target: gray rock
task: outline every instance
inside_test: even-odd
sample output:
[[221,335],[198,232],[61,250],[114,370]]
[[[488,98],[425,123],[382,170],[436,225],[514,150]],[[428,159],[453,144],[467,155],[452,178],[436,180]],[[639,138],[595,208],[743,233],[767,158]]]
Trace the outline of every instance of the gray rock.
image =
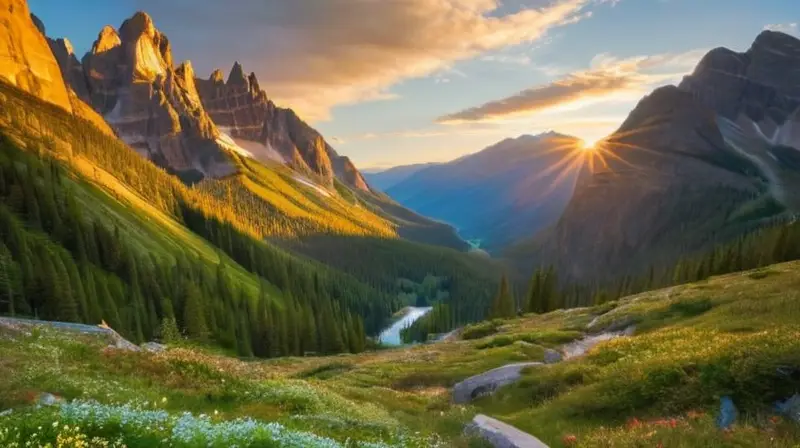
[[48,393],[42,393],[39,397],[37,403],[39,407],[44,406],[52,406],[57,404],[62,401],[62,399],[52,394]]
[[160,353],[166,351],[167,347],[167,346],[159,343],[153,342],[148,342],[143,344],[142,344],[141,348],[148,352],[153,353]]
[[555,350],[551,349],[545,349],[544,360],[545,364],[552,364],[562,361],[563,357],[561,353]]
[[141,348],[135,344],[125,339],[113,330],[109,328],[107,330],[112,342],[109,346],[110,347],[117,349],[135,352],[140,352]]
[[13,413],[13,409],[10,409],[0,412],[0,417],[2,417],[10,415]]
[[548,448],[548,446],[535,437],[512,426],[482,414],[479,414],[474,417],[472,422],[467,428],[467,433],[478,435],[490,443],[495,448]]
[[582,356],[592,348],[602,342],[617,338],[623,336],[627,336],[632,335],[635,328],[633,325],[623,331],[617,332],[607,332],[589,336],[565,345],[561,347],[565,359],[569,359]]
[[477,397],[491,394],[498,389],[509,384],[512,384],[520,379],[522,370],[527,367],[542,365],[540,362],[529,362],[527,363],[518,363],[506,365],[469,378],[457,384],[453,387],[453,399],[455,403],[466,403]]
[[798,423],[800,423],[800,394],[796,394],[791,397],[785,401],[776,403],[776,408],[781,414],[785,415],[789,418]]
[[737,420],[738,411],[732,399],[727,396],[723,396],[720,401],[720,414],[717,419],[717,424],[720,429],[728,429]]

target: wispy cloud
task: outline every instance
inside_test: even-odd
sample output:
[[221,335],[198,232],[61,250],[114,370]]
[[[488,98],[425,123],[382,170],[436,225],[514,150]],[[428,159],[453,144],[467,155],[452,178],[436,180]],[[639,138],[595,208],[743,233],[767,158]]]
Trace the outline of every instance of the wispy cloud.
[[234,6],[215,0],[138,0],[138,6],[152,13],[156,22],[170,37],[178,57],[194,59],[199,70],[210,72],[215,66],[228,67],[235,58],[259,76],[260,84],[279,102],[296,108],[307,117],[326,119],[331,106],[387,98],[387,89],[401,80],[434,74],[461,60],[470,59],[492,51],[538,40],[553,28],[585,18],[589,7],[609,0],[550,0],[509,12],[502,9],[502,0],[300,0],[283,1],[238,0]]
[[600,54],[593,59],[589,69],[571,73],[549,83],[532,87],[507,97],[492,101],[438,118],[437,122],[443,124],[458,124],[485,121],[494,121],[531,115],[556,108],[576,108],[592,102],[635,99],[658,84],[674,81],[693,67],[704,54],[706,50],[695,50],[684,53],[643,56],[622,59],[606,54]]
[[777,31],[796,36],[800,36],[800,29],[797,22],[791,22],[793,23],[773,24],[765,25],[764,29],[767,30]]

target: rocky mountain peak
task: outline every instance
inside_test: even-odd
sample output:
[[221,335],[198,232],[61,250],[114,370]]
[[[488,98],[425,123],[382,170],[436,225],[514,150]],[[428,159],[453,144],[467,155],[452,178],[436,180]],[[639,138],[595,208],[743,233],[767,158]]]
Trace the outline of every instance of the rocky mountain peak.
[[70,41],[66,38],[59,38],[55,40],[56,44],[63,48],[66,53],[67,54],[74,57],[75,53],[74,52],[74,48]]
[[224,76],[223,72],[219,69],[215,69],[211,74],[208,80],[215,84],[224,84]]
[[0,0],[0,62],[0,78],[19,88],[67,110],[72,111],[70,99],[59,67],[51,51],[43,33],[44,25],[32,16],[25,0]]
[[121,40],[119,35],[115,29],[111,25],[106,25],[101,30],[91,49],[91,54],[98,54],[106,52],[121,45]]
[[244,73],[242,65],[238,61],[234,63],[234,64],[229,74],[228,79],[226,85],[234,87],[243,87],[249,90],[249,85],[248,80]]
[[256,93],[257,93],[261,90],[255,73],[253,72],[252,71],[248,77],[248,82],[251,92]]
[[34,24],[41,34],[46,36],[46,29],[44,24],[36,15],[31,13],[30,16]]
[[120,34],[123,40],[130,40],[132,41],[144,36],[154,39],[158,33],[151,17],[147,13],[139,11],[135,13],[132,17],[124,21],[120,29]]
[[122,23],[118,33],[111,27],[102,28],[92,52],[84,56],[83,67],[92,105],[134,149],[163,166],[186,175],[188,179],[198,179],[204,176],[218,176],[230,174],[233,168],[223,148],[217,140],[219,132],[202,106],[196,86],[194,70],[188,61],[174,68],[169,39],[156,28],[150,16],[140,11]]
[[787,52],[786,56],[798,56],[798,52],[800,52],[800,39],[782,32],[769,30],[764,30],[757,36],[752,45],[750,51],[757,51],[761,49],[783,52]]

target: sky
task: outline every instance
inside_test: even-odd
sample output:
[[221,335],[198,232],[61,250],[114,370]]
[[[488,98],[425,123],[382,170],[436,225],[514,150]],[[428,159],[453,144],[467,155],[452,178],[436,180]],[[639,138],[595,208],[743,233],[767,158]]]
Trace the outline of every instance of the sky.
[[48,36],[69,38],[79,58],[89,49],[103,25],[118,26],[138,9],[151,15],[157,28],[170,38],[175,62],[190,59],[198,77],[208,77],[216,67],[228,73],[235,60],[257,75],[261,87],[279,106],[292,108],[318,129],[340,153],[349,156],[362,169],[386,168],[411,163],[448,161],[479,150],[505,138],[554,130],[582,138],[589,144],[615,131],[641,97],[660,85],[674,84],[691,71],[706,51],[721,46],[744,52],[761,31],[768,28],[800,36],[800,2],[796,0],[235,0],[29,0],[30,10],[44,21]]

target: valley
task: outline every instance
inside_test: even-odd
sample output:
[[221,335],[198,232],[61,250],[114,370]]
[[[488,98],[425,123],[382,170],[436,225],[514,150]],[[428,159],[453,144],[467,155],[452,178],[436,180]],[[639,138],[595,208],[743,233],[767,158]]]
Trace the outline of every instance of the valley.
[[[657,2],[668,14],[645,14],[626,0],[611,2],[555,0],[549,3],[456,0],[392,2],[245,2],[222,9],[214,2],[140,2],[144,12],[125,2],[57,5],[35,0],[0,0],[0,447],[80,448],[123,447],[452,448],[800,447],[800,77],[800,42],[796,24],[762,23],[749,4],[728,7],[747,27],[712,17],[708,3],[692,5],[720,29],[704,35],[686,3]],[[652,54],[603,34],[634,22],[651,26],[655,37],[634,42]],[[785,17],[787,0],[765,0],[764,17]],[[689,30],[682,43],[662,33],[685,23]]]

